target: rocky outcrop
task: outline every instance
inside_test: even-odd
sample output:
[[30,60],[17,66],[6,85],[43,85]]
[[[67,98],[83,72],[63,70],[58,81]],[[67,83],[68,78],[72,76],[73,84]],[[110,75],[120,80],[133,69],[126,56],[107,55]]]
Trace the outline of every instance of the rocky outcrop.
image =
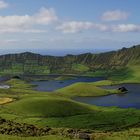
[[79,132],[76,136],[76,138],[84,140],[90,140],[90,135],[87,133],[83,133]]
[[36,126],[28,124],[22,123],[18,123],[11,121],[0,118],[0,134],[9,135],[19,136],[24,137],[28,137],[33,136],[38,137],[38,136],[55,135],[61,135],[66,137],[75,138],[86,140],[90,140],[90,132],[85,130],[75,129],[58,128],[52,128],[45,126],[47,127],[41,128],[40,128]]
[[125,93],[129,91],[124,87],[121,87],[117,89],[122,93]]

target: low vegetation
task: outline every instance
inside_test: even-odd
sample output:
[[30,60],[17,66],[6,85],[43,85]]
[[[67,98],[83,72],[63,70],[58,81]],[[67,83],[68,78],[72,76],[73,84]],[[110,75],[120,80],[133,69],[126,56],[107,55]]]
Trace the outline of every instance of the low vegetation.
[[64,75],[60,76],[54,79],[57,80],[61,80],[59,81],[67,80],[76,79],[76,77],[68,75],[66,76],[67,75],[62,76]]
[[[45,136],[39,137],[24,137],[12,136],[4,135],[0,135],[0,140],[72,140],[71,138],[67,138],[62,136],[54,135]],[[74,140],[76,140],[76,139],[72,139]]]
[[119,93],[119,91],[117,90],[109,90],[103,89],[94,85],[94,83],[77,83],[73,84],[69,86],[63,88],[56,91],[58,93],[61,95],[70,97],[81,96],[103,96],[111,94]]
[[76,71],[77,72],[85,72],[89,70],[89,67],[85,65],[81,64],[73,64],[72,66],[72,70]]
[[10,110],[16,114],[32,117],[61,117],[72,116],[76,115],[89,113],[93,111],[87,106],[81,104],[68,99],[66,99],[55,97],[53,97],[55,98],[46,96],[40,97],[36,96],[32,97],[28,97],[28,99],[26,95],[26,98],[23,98],[18,101],[17,101],[14,103],[9,104],[4,107],[9,110]]
[[[31,87],[33,86],[27,83],[19,80],[11,80],[6,83],[10,83],[12,87],[11,89],[8,89],[10,93],[4,94],[3,97],[5,96],[11,98],[16,98],[16,101],[3,105],[1,105],[0,116],[3,118],[21,123],[33,124],[42,127],[48,126],[52,128],[53,127],[62,128],[87,129],[91,129],[103,131],[119,130],[127,128],[131,126],[139,123],[140,115],[139,110],[131,109],[122,109],[116,108],[98,107],[90,105],[84,104],[74,101],[69,97],[80,96],[88,96],[88,91],[89,92],[93,91],[90,96],[95,96],[104,95],[108,93],[108,91],[95,86],[94,83],[80,83],[72,85],[60,90],[62,92],[53,93],[33,91]],[[16,85],[20,86],[22,83],[22,91],[20,92]],[[85,91],[83,87],[88,87]],[[78,93],[78,88],[81,89]],[[18,99],[17,97],[18,94]]]

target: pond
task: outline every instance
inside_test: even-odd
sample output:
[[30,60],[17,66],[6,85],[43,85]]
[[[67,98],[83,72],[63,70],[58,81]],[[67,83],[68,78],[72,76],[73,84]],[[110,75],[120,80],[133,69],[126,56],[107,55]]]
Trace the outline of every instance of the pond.
[[2,83],[10,79],[9,77],[3,77],[5,76],[1,77],[0,78],[0,89],[9,89],[11,87],[9,85]]
[[133,108],[140,109],[140,84],[120,84],[122,85],[110,86],[105,86],[101,88],[110,89],[118,89],[120,87],[126,87],[127,90],[128,88],[128,93],[124,94],[114,94],[106,96],[98,97],[78,97],[74,98],[74,100],[85,103],[99,106],[104,106],[106,107],[115,106],[123,108]]
[[0,89],[9,89],[11,87],[8,85],[0,85]]
[[46,91],[51,92],[56,90],[70,85],[74,83],[81,82],[94,82],[102,80],[103,80],[106,78],[96,77],[97,78],[93,77],[79,76],[75,76],[71,79],[63,80],[55,80],[55,79],[44,81],[34,81],[30,83],[37,86],[33,89],[40,91]]

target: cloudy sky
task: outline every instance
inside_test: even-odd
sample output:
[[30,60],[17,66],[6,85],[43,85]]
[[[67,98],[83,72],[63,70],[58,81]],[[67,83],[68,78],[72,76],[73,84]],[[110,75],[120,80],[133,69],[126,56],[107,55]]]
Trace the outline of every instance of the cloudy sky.
[[111,50],[119,49],[123,47],[128,47],[140,43],[140,19],[139,21],[140,13],[140,8],[139,10],[140,0],[0,0],[0,54],[6,53],[10,53],[28,51],[39,52],[37,53],[56,55],[72,54],[76,54],[86,52],[99,52]]

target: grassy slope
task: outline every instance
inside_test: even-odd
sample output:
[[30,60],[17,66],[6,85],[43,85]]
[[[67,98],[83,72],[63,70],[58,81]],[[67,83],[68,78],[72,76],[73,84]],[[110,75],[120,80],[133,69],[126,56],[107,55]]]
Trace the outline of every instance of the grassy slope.
[[12,103],[5,105],[4,109],[7,110],[7,109],[12,111],[10,112],[15,112],[12,114],[18,114],[22,116],[22,115],[29,116],[39,116],[44,117],[57,116],[68,116],[80,114],[89,113],[91,110],[88,105],[86,106],[80,103],[75,102],[69,99],[60,97],[61,96],[54,95],[52,92],[51,94],[46,92],[44,93],[32,90],[32,85],[29,84],[23,81],[15,79],[11,79],[13,80],[10,80],[6,83],[11,85],[11,89],[8,89],[8,91],[6,95],[4,94],[0,96],[5,97],[12,97],[16,99],[16,101]]
[[61,136],[54,136],[56,135],[53,136],[49,135],[51,136],[37,137],[22,137],[14,136],[0,135],[0,140],[72,140],[69,138],[65,138]]
[[58,93],[61,95],[70,97],[79,96],[102,96],[114,93],[116,93],[119,91],[115,90],[106,90],[95,86],[94,83],[76,83],[74,84],[73,84],[69,86],[63,88],[56,91]]
[[13,63],[11,67],[12,68],[3,69],[5,70],[1,69],[0,70],[0,75],[7,75],[8,74],[13,75],[11,74],[16,75],[26,73],[31,74],[35,74],[35,75],[39,73],[43,75],[43,74],[46,75],[50,73],[50,68],[49,70],[48,66],[39,66],[34,64],[30,65],[24,65],[24,66],[23,68],[23,64],[19,63]]
[[[10,83],[12,87],[11,91],[9,91],[9,95],[7,92],[7,96],[11,96],[15,97],[15,92],[19,93],[19,87],[21,87],[22,91],[20,94],[18,94],[19,98],[18,100],[12,103],[5,105],[1,106],[0,115],[1,117],[19,122],[25,122],[31,124],[35,124],[41,126],[59,127],[70,128],[84,128],[98,130],[102,131],[107,130],[117,130],[121,128],[125,128],[139,123],[140,117],[140,110],[130,109],[108,108],[92,106],[93,105],[87,105],[76,102],[74,102],[71,100],[67,98],[62,97],[60,93],[60,95],[56,95],[52,93],[44,93],[33,91],[31,90],[32,86],[22,81],[13,79],[15,80],[7,82]],[[96,97],[99,93],[100,95],[108,93],[103,90],[99,88],[94,85],[95,83],[79,83],[78,88],[83,88],[83,86],[87,88],[87,90],[93,91],[92,94],[96,93]],[[72,93],[75,97],[75,90],[78,91],[77,86],[77,83],[76,85],[76,89],[72,90]],[[82,90],[76,95],[80,94],[82,97],[84,89],[80,89]],[[102,81],[102,84],[106,84],[106,82],[111,83],[110,81]],[[88,94],[86,90],[85,89],[85,94]],[[75,89],[75,85],[74,83],[74,87]],[[65,96],[69,97],[68,95]]]
[[128,67],[130,69],[131,73],[127,78],[122,81],[124,83],[140,83],[140,66],[132,65]]
[[17,79],[12,79],[8,81],[7,80],[6,84],[10,85],[12,89],[25,89],[23,90],[27,89],[31,89],[32,87],[33,86],[29,84],[24,81]]
[[93,85],[96,86],[104,86],[111,85],[117,83],[115,81],[107,80],[102,80],[100,81],[94,82]]
[[[101,76],[106,76],[106,75],[108,76],[108,80],[104,80],[95,82],[92,84],[95,86],[101,86],[112,85],[116,84],[131,83],[140,83],[140,66],[131,64],[129,64],[127,68],[125,68],[109,72],[110,73],[103,72],[105,73],[101,73],[99,72],[100,74],[104,74]],[[98,75],[91,73],[89,74],[92,76],[98,76]],[[98,73],[97,71],[96,73]]]
[[[24,122],[41,126],[59,127],[70,128],[78,128],[100,130],[116,130],[119,128],[127,127],[127,126],[138,123],[140,118],[140,113],[138,110],[132,109],[107,108],[93,106],[81,104],[80,105],[77,103],[73,104],[62,104],[59,100],[59,105],[58,102],[57,104],[55,98],[53,101],[53,98],[51,104],[49,101],[50,97],[48,94],[47,96],[42,94],[43,95],[23,95],[21,100],[3,106],[0,111],[0,116],[7,119],[13,120],[17,122]],[[39,101],[41,97],[44,100],[46,105],[44,106],[44,102],[39,103],[31,99],[38,98]],[[50,105],[48,107],[47,104],[48,104]],[[72,115],[73,116],[68,116],[68,115]],[[43,108],[42,110],[42,106],[43,104]],[[53,97],[56,98],[56,96]],[[59,107],[61,106],[62,108]]]
[[35,96],[33,97],[23,98],[18,101],[15,102],[7,105],[6,108],[6,109],[10,110],[16,114],[28,116],[33,117],[53,117],[71,116],[75,115],[82,114],[90,113],[91,111],[89,107],[73,101],[72,100],[55,97],[47,97],[49,96],[39,97]]
[[43,95],[41,94],[43,93],[32,90],[33,86],[33,85],[30,84],[25,82],[25,81],[20,80],[16,79],[12,79],[8,81],[7,80],[6,84],[10,85],[11,88],[7,89],[0,89],[0,98],[9,97],[7,98],[12,98],[16,100],[17,100],[19,99],[21,95],[28,94],[32,95],[33,94],[39,94]]
[[[119,126],[124,126],[122,125],[137,123],[139,119],[139,117],[135,117],[135,118],[131,115],[127,115],[130,114],[137,114],[134,116],[140,116],[140,113],[134,110],[124,110],[113,108],[105,108],[88,105],[87,105],[72,101],[72,100],[60,97],[60,95],[56,95],[52,93],[50,94],[46,92],[47,93],[40,93],[33,91],[29,88],[27,91],[26,87],[29,87],[24,83],[21,81],[17,80],[13,82],[10,81],[11,84],[15,91],[19,89],[16,89],[16,85],[21,82],[21,84],[25,84],[21,94],[18,95],[19,99],[16,101],[12,103],[5,105],[3,105],[0,111],[0,116],[4,118],[15,120],[18,122],[25,122],[42,126],[47,125],[51,126],[52,127],[62,127],[83,128],[101,129],[114,129]],[[103,92],[105,91],[101,89],[96,87],[91,84],[90,87],[94,87],[95,90],[96,88],[96,95],[101,94],[103,94],[99,92]],[[11,97],[13,93],[13,90],[10,94]],[[113,120],[113,125],[112,123]],[[27,93],[28,90],[28,94]]]
[[133,128],[125,131],[117,132],[106,132],[108,133],[99,132],[92,134],[91,138],[94,140],[139,140],[140,138],[140,128]]
[[77,77],[66,75],[68,76],[62,76],[64,75],[60,76],[54,79],[57,80],[63,80],[61,81],[65,80],[69,80],[74,79]]
[[72,66],[72,70],[79,72],[85,72],[89,70],[89,67],[86,66],[82,64],[73,64]]
[[[59,101],[59,105],[57,101],[57,104],[55,99],[50,103],[48,99],[51,97],[47,96],[41,97],[45,99],[45,106],[42,106],[44,102],[39,103],[35,101],[32,100],[32,96],[34,98],[40,98],[41,95],[40,96],[36,95],[31,95],[33,96],[26,95],[24,98],[19,101],[8,104],[3,106],[0,111],[0,115],[3,119],[4,118],[18,122],[24,122],[41,126],[59,127],[70,128],[78,128],[100,130],[116,130],[120,128],[126,127],[130,125],[139,123],[140,115],[140,110],[130,109],[109,108],[99,107],[75,103],[76,104],[70,104],[66,103],[65,105]],[[46,105],[49,104],[49,106]]]
[[[139,118],[140,112],[136,110],[132,109],[120,110],[122,109],[112,108],[109,109],[105,108],[99,108],[93,107],[94,113],[92,113],[80,115],[65,117],[54,117],[41,119],[37,118],[30,118],[30,120],[26,119],[25,122],[29,123],[30,122],[40,126],[44,126],[46,125],[51,127],[55,127],[74,128],[100,130],[100,131],[109,130],[118,130],[122,128],[124,128],[130,125],[135,124],[139,122]],[[135,114],[135,117],[132,115]]]

